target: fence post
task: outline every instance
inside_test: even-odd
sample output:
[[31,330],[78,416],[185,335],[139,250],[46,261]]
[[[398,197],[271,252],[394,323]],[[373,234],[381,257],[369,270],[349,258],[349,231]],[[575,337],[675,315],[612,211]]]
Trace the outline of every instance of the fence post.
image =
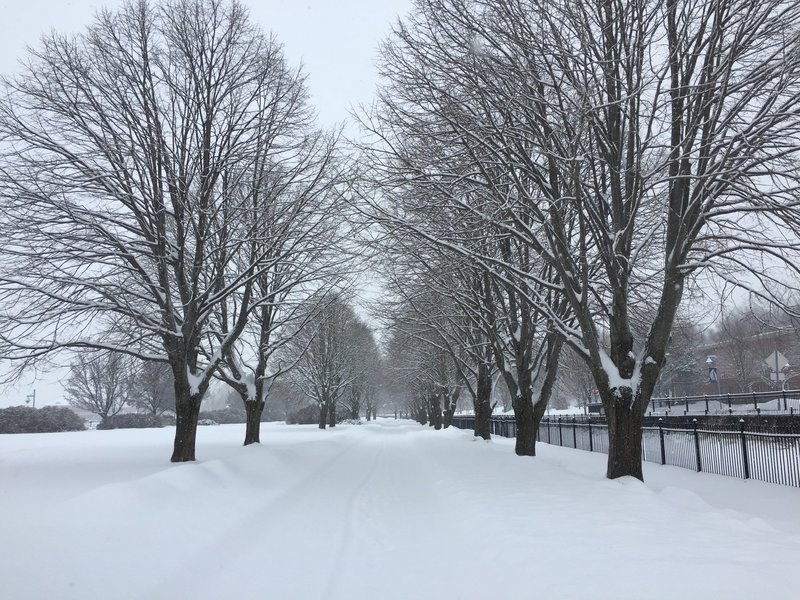
[[572,420],[573,422],[573,445],[574,449],[577,449],[577,443],[576,432],[577,430],[576,417],[573,416]]
[[757,397],[755,392],[753,392],[753,398],[754,408],[757,414],[760,414]]
[[693,424],[694,442],[696,454],[697,471],[700,472],[702,471],[701,455],[700,449],[698,429],[697,420],[693,418]]
[[591,418],[588,423],[589,443],[589,451],[592,452],[593,450],[592,428]]
[[784,407],[784,412],[787,411],[787,400],[785,387],[783,390],[782,388],[783,403]]
[[685,396],[684,400],[685,408],[685,414],[688,414],[689,410],[689,406],[688,397]]
[[665,442],[663,428],[663,419],[659,418],[658,429],[659,427],[660,448],[661,462],[662,466],[666,464],[665,453]]
[[731,399],[730,393],[727,394],[727,398],[728,404],[729,414],[732,414]]
[[709,413],[709,401],[707,395],[704,395],[705,405],[705,414],[708,415]]
[[744,419],[740,419],[740,431],[742,448],[742,452],[744,472],[744,478],[749,480],[750,474],[749,463],[745,430],[745,423]]
[[559,441],[559,446],[563,446],[563,436],[561,418],[559,415],[558,420]]

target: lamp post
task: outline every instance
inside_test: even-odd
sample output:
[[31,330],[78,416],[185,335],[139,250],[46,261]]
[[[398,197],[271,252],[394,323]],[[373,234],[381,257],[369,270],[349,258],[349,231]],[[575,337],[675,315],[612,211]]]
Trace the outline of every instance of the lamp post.
[[[782,370],[784,375],[782,386],[783,410],[788,412],[788,405],[786,392],[787,390],[787,385],[790,379],[790,375],[791,367],[787,361]],[[780,410],[780,398],[778,401],[778,407]]]
[[786,363],[783,368],[782,372],[784,376],[782,382],[782,391],[786,391],[788,382],[790,377],[789,373],[790,373],[791,368],[790,364]]
[[31,403],[32,400],[32,408],[35,408],[36,396],[36,390],[34,389],[32,393],[26,396],[26,405]]
[[714,359],[710,354],[705,361],[708,368],[708,374],[709,382],[716,383],[717,389],[717,397],[721,396],[721,386],[716,365]]

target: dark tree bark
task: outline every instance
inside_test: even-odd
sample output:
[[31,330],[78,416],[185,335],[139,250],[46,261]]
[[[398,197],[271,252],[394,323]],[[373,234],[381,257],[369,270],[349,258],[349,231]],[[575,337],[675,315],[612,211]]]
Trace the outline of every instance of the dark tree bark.
[[251,401],[245,401],[246,420],[246,428],[244,446],[255,443],[260,443],[260,430],[261,418],[265,406],[265,402]]
[[327,403],[320,404],[320,413],[319,428],[325,430],[327,425],[328,409]]
[[431,394],[429,402],[430,402],[430,422],[436,431],[442,429],[442,411],[440,398],[438,394]]
[[196,361],[196,356],[189,361],[185,360],[178,360],[171,364],[174,379],[175,399],[176,427],[173,451],[170,462],[186,462],[196,460],[195,453],[196,436],[201,403],[210,382],[206,379],[200,384],[199,389],[192,389],[188,381],[186,363]]
[[428,420],[427,413],[425,409],[421,407],[417,409],[417,419],[416,419],[420,425],[424,425],[427,424]]
[[642,418],[637,412],[635,406],[632,410],[628,404],[620,402],[611,402],[606,410],[609,436],[609,447],[607,469],[607,477],[612,479],[624,476],[631,476],[643,481],[641,454],[642,450]]
[[457,402],[460,395],[460,389],[456,389],[449,398],[447,395],[445,395],[446,405],[443,416],[443,427],[446,429],[451,425],[453,417],[457,407]]
[[[360,406],[358,403],[354,403],[350,409],[350,418],[355,420],[359,419],[360,413]],[[369,421],[369,411],[367,411],[366,416],[366,420]]]
[[331,403],[331,404],[328,410],[328,415],[329,419],[327,424],[332,428],[336,426],[336,403]]
[[476,386],[476,396],[474,402],[475,423],[474,428],[474,436],[487,440],[491,439],[490,426],[490,422],[492,413],[491,398],[492,386],[491,371],[486,365],[482,364],[478,367]]
[[170,462],[186,462],[195,460],[195,451],[196,437],[202,394],[191,395],[187,394],[180,396],[176,395],[176,428],[173,452]]
[[529,398],[518,396],[513,401],[516,429],[515,452],[517,456],[535,456],[535,446],[536,428],[534,417],[533,405]]

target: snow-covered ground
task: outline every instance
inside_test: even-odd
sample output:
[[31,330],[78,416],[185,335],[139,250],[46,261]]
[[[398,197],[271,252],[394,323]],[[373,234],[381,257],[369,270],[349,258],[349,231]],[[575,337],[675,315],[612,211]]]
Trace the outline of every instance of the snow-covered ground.
[[406,421],[382,421],[321,432],[316,427],[268,425],[263,432],[264,445],[242,448],[242,426],[201,427],[196,464],[170,465],[171,429],[0,436],[0,595],[3,599],[240,598],[453,599],[457,598],[628,599],[800,599],[800,490],[646,464],[647,485],[631,479],[604,480],[604,456],[540,444],[537,459],[515,458],[512,440],[474,441],[469,433],[453,429],[437,432]]

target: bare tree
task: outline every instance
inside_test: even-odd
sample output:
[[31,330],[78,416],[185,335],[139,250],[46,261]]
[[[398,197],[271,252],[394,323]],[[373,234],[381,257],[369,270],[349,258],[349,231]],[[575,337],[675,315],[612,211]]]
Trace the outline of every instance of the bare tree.
[[495,364],[492,347],[488,340],[492,332],[488,311],[481,289],[484,281],[483,271],[470,262],[434,246],[427,246],[415,236],[409,236],[401,226],[397,232],[392,231],[383,241],[381,252],[383,258],[381,269],[389,285],[388,293],[395,299],[381,305],[382,317],[387,317],[389,331],[401,329],[404,335],[417,339],[419,344],[447,353],[452,361],[455,374],[460,381],[447,396],[444,424],[448,426],[454,413],[458,397],[463,389],[471,397],[475,416],[475,436],[490,440],[491,397]]
[[325,429],[328,425],[335,426],[337,419],[337,406],[347,389],[360,374],[358,357],[364,348],[352,344],[354,333],[361,324],[352,308],[337,292],[320,293],[308,302],[307,310],[309,315],[301,327],[290,336],[282,357],[283,361],[292,366],[286,374],[292,385],[306,397],[317,403],[320,409],[319,429]]
[[[269,394],[269,383],[281,374],[280,370],[270,366],[270,359],[287,341],[287,335],[301,327],[305,316],[301,309],[310,289],[337,280],[347,257],[341,250],[340,241],[346,230],[341,226],[343,202],[336,185],[340,180],[340,169],[335,150],[336,137],[312,129],[313,114],[305,103],[305,90],[300,81],[291,78],[282,84],[291,89],[292,101],[267,124],[272,130],[267,136],[272,142],[256,165],[257,171],[242,193],[252,198],[252,228],[259,234],[254,237],[252,253],[260,257],[259,273],[254,277],[254,288],[261,299],[253,308],[243,335],[226,350],[218,375],[240,395],[246,410],[245,445],[259,442],[261,417]],[[232,294],[217,306],[217,318],[228,331],[244,307],[239,294]],[[222,290],[226,285],[224,275],[218,284]]]
[[[252,310],[271,299],[258,286],[258,276],[273,265],[258,238],[268,234],[258,227],[257,181],[282,138],[270,123],[285,123],[299,97],[294,83],[303,80],[286,66],[279,43],[253,26],[239,2],[223,0],[171,0],[157,5],[142,1],[127,3],[118,12],[101,11],[87,31],[72,38],[51,33],[30,55],[21,75],[4,81],[0,108],[2,228],[0,255],[0,356],[16,363],[18,372],[58,351],[85,348],[109,349],[169,364],[173,374],[177,423],[172,461],[194,460],[197,420],[202,399],[218,367],[244,330]],[[218,308],[234,294],[238,299],[235,317],[220,320]]]
[[372,331],[364,322],[356,322],[349,332],[348,343],[353,350],[351,354],[353,362],[351,380],[342,397],[342,403],[347,410],[350,419],[359,419],[363,407],[367,421],[374,418],[377,398],[377,391],[380,385],[381,369],[381,357]]
[[386,371],[387,386],[392,396],[405,410],[409,415],[422,425],[429,423],[434,424],[430,414],[431,409],[430,396],[430,382],[423,367],[427,362],[427,358],[424,354],[424,347],[411,335],[401,328],[393,328],[387,342]]
[[133,383],[131,363],[130,359],[118,353],[105,352],[99,353],[82,352],[78,354],[76,361],[71,364],[69,377],[65,386],[65,398],[70,405],[97,414],[103,422],[119,413],[130,400]]
[[143,363],[137,371],[132,374],[132,388],[130,392],[129,403],[143,413],[154,417],[158,417],[167,411],[174,411],[175,403],[173,379],[169,365],[159,362],[151,361]]
[[641,476],[641,421],[663,366],[672,326],[686,287],[702,269],[770,300],[798,271],[797,240],[791,228],[777,226],[797,215],[796,142],[800,120],[800,53],[797,46],[800,12],[781,0],[754,3],[748,0],[612,0],[600,3],[528,0],[421,0],[384,49],[383,73],[387,81],[376,113],[364,123],[377,139],[375,153],[394,190],[403,185],[427,186],[449,215],[467,214],[495,229],[497,238],[514,240],[544,262],[552,275],[542,282],[541,271],[521,269],[516,256],[487,255],[459,237],[462,222],[452,221],[449,236],[419,220],[412,222],[419,234],[454,251],[537,282],[566,300],[574,326],[540,290],[535,294],[513,285],[588,364],[608,417],[610,438],[607,477]]

